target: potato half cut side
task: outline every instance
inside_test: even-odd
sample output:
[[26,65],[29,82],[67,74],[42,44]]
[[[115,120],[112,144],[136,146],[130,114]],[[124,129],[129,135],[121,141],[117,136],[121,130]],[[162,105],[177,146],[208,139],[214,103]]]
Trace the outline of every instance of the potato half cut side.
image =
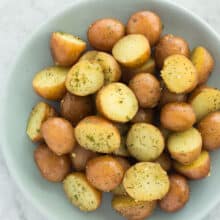
[[166,171],[163,170],[159,164],[150,162],[141,162],[136,164],[127,170],[124,177],[123,184],[127,193],[134,199],[137,201],[152,201],[160,199],[164,197],[168,191],[169,189],[169,179],[167,175]]
[[93,211],[97,209],[100,206],[101,202],[102,196],[101,192],[97,190],[91,185],[89,183],[86,178],[85,174],[78,172],[74,172],[66,177],[63,183],[63,187],[66,194],[66,195],[73,205],[80,209],[82,211]]
[[138,103],[136,98],[134,94],[129,87],[128,88],[125,84],[119,83],[112,83],[102,88],[98,93],[96,99],[96,106],[98,111],[107,118],[114,121],[121,122],[127,122],[131,120],[135,115],[138,109]]

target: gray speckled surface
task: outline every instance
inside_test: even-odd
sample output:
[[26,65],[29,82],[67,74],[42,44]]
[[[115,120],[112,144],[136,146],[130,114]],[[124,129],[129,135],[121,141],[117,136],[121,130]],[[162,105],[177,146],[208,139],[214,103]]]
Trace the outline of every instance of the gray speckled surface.
[[[37,28],[39,24],[45,21],[49,17],[55,14],[59,11],[68,6],[73,0],[28,0],[0,0],[0,45],[0,82],[4,83],[7,77],[7,74],[16,56],[26,40],[33,31]],[[0,220],[43,220],[45,219],[23,196],[15,184],[12,180],[8,171],[1,153],[0,154]],[[217,0],[211,0],[207,2],[207,0],[193,0],[189,1],[183,0],[172,0],[193,11],[199,15],[204,19],[220,34],[220,7]],[[203,219],[210,220],[220,220],[220,203],[217,208],[216,206],[207,217]],[[2,86],[0,88],[0,98],[1,96]]]

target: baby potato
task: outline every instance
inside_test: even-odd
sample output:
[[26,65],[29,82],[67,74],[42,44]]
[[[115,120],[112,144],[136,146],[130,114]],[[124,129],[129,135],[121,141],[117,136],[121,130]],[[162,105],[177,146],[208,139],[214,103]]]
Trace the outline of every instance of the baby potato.
[[127,193],[136,201],[152,201],[156,200],[161,199],[165,196],[169,189],[169,179],[167,175],[166,171],[164,171],[158,163],[146,162],[139,162],[141,163],[137,163],[126,171],[125,176],[124,174],[123,184]]
[[63,66],[71,66],[77,61],[81,54],[86,48],[86,43],[77,37],[73,35],[67,33],[59,32],[53,32],[51,36],[50,43],[51,54],[56,65]]
[[200,121],[198,125],[198,129],[201,134],[203,142],[203,148],[207,150],[214,150],[220,148],[220,112],[218,111],[219,112],[214,112],[209,114]]
[[102,197],[102,193],[96,189],[90,184],[86,178],[85,174],[78,172],[74,172],[66,177],[64,181],[63,180],[63,185],[64,191],[66,195],[73,205],[80,209],[81,211],[85,211],[87,212],[96,210],[101,204]]
[[136,98],[134,94],[131,89],[124,84],[120,83],[116,82],[118,83],[112,83],[108,85],[103,87],[98,93],[96,97],[96,106],[98,111],[104,116],[110,120],[118,122],[122,122],[124,123],[130,121],[135,115],[138,109],[138,103]]
[[138,34],[130,34],[120,39],[114,46],[112,50],[112,53],[115,59],[121,64],[126,67],[134,68],[143,65],[150,57],[151,53],[151,49],[149,43],[147,39],[144,35]]
[[176,171],[190,179],[200,179],[204,178],[208,176],[210,172],[211,160],[208,152],[206,151],[202,151],[198,158],[196,160],[189,164],[184,165],[176,161],[173,164]]
[[136,114],[131,121],[131,123],[140,123],[138,122],[152,123],[153,121],[154,111],[151,109],[147,109],[139,108],[138,112]]
[[42,135],[44,139],[48,146],[55,154],[60,155],[66,154],[72,152],[76,144],[76,142],[74,134],[74,129],[71,124],[70,122],[63,118],[57,117],[53,117],[48,119],[42,124],[41,129]]
[[127,34],[142,34],[146,36],[150,43],[151,47],[155,45],[158,41],[160,37],[162,30],[162,23],[160,17],[155,13],[151,11],[140,11],[138,12],[137,12],[132,15],[131,16],[128,21],[126,30]]
[[183,131],[188,129],[191,128],[196,121],[196,117],[192,107],[190,104],[183,102],[173,102],[165,105],[161,110],[160,117],[160,121],[163,127],[173,131]]
[[34,152],[34,158],[37,166],[43,177],[47,180],[53,182],[59,182],[63,181],[66,176],[71,172],[71,163],[69,157],[66,155],[58,156],[51,151],[45,144],[42,144],[37,147]]
[[201,86],[203,87],[198,87],[191,95],[189,98],[188,102],[190,103],[196,115],[196,118],[197,122],[199,121],[208,114],[212,112],[214,112],[220,110],[220,90],[214,88]]
[[41,133],[40,130],[42,123],[50,117],[52,117],[56,116],[56,113],[53,107],[49,106],[48,104],[43,102],[38,102],[33,108],[29,116],[29,118],[27,124],[26,132],[29,138],[34,142],[43,141],[43,138]]
[[158,104],[160,97],[161,90],[159,81],[151,74],[147,73],[140,73],[132,78],[129,83],[129,86],[136,96],[138,100],[140,107],[145,108],[152,108],[156,106]]
[[113,150],[113,154],[118,156],[129,157],[130,155],[127,149],[126,142],[126,138],[125,136],[121,136],[121,143],[119,148],[114,151]]
[[104,84],[106,85],[110,83],[119,81],[119,80],[121,77],[121,69],[119,65],[115,59],[114,58],[114,57],[107,53],[103,52],[96,51],[92,50],[85,53],[80,59],[81,60],[85,60],[94,61],[98,63],[99,63],[103,70],[104,76]]
[[183,55],[187,57],[190,57],[190,51],[188,43],[182,38],[169,34],[168,35],[164,35],[160,40],[155,49],[155,56],[156,64],[159,69],[162,69],[164,61],[167,57],[175,54],[179,54]]
[[83,147],[87,149],[95,152],[106,153],[111,153],[113,152],[120,147],[121,138],[118,130],[112,123],[101,117],[97,116],[88,116],[79,122],[75,129],[75,136],[77,140],[78,143]]
[[87,35],[90,45],[94,48],[102,51],[106,51],[110,52],[112,49],[115,43],[125,35],[125,27],[122,22],[116,19],[110,18],[105,18],[97,20],[95,22],[91,24],[88,30]]
[[160,208],[165,211],[168,212],[175,212],[183,208],[189,199],[190,193],[189,185],[187,182],[186,178],[178,174],[172,174],[169,176],[170,184],[170,188],[168,192],[163,199],[159,201]]
[[71,159],[74,170],[79,171],[83,171],[85,170],[87,161],[93,158],[98,156],[98,154],[96,153],[86,149],[82,147],[78,144],[77,144],[71,154]]
[[126,142],[129,153],[138,160],[141,161],[152,161],[159,157],[162,152],[163,152],[165,144],[164,139],[159,129],[153,125],[145,123],[136,123],[134,124],[133,124],[127,135],[127,140]]
[[212,71],[214,67],[214,59],[207,49],[203,47],[199,46],[194,49],[191,55],[191,59],[196,69],[198,74],[198,78],[199,84],[205,83],[208,79],[208,78]]
[[67,74],[69,70],[69,68],[59,67],[53,66],[55,67],[49,67],[42,70],[35,75],[32,84],[34,91],[40,96],[46,99],[53,100],[58,100],[62,99],[62,98],[66,92],[65,82]]
[[197,129],[193,128],[192,128],[185,130],[186,131],[172,133],[168,138],[167,142],[167,146],[172,158],[183,164],[188,164],[196,160],[199,156],[201,152],[202,146],[202,138],[200,133]]
[[168,172],[169,171],[171,170],[172,166],[172,161],[169,155],[167,154],[169,153],[165,153],[165,152],[161,154],[155,161],[156,163],[160,164],[160,165],[164,170]]
[[171,55],[164,61],[164,65],[162,70],[161,71],[161,76],[164,81],[166,86],[171,92],[176,93],[178,94],[191,92],[197,85],[198,83],[198,75],[196,70],[194,66],[190,60],[184,56],[182,55]]
[[100,190],[105,192],[109,192],[110,191],[116,187],[122,182],[123,176],[125,171],[120,162],[116,159],[110,156],[104,155],[106,156],[100,156],[92,159],[87,162],[86,167],[86,176],[89,182],[96,188]]
[[86,96],[92,94],[96,92],[103,86],[104,82],[104,76],[102,68],[98,63],[86,60],[81,60],[83,61],[80,61],[71,68],[67,75],[65,83],[67,90],[71,93],[75,95],[82,96]]
[[93,111],[93,105],[92,100],[90,96],[78,96],[71,94],[67,92],[65,96],[63,98],[60,103],[61,115],[63,117],[69,121],[74,125],[76,125],[80,120],[89,115],[92,115]]
[[121,215],[127,219],[136,220],[144,219],[149,217],[153,212],[156,207],[156,201],[137,201],[128,196],[114,196],[112,200],[112,208],[116,211]]

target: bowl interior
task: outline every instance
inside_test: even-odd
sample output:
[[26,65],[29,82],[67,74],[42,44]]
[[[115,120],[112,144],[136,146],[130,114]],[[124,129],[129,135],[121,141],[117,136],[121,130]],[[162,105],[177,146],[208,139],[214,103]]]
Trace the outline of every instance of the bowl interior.
[[[5,97],[2,104],[3,110],[3,115],[1,123],[2,127],[2,131],[3,151],[9,168],[13,177],[27,197],[50,219],[56,220],[65,219],[92,220],[113,219],[117,220],[122,218],[111,210],[110,195],[104,195],[102,207],[95,212],[89,214],[81,212],[72,206],[66,198],[63,192],[61,184],[52,184],[42,179],[33,161],[33,151],[36,147],[28,139],[25,133],[27,119],[32,107],[40,98],[33,92],[31,82],[35,73],[43,68],[52,64],[49,47],[49,39],[51,31],[60,31],[69,32],[79,36],[86,41],[86,32],[90,23],[96,19],[104,17],[115,17],[126,23],[130,14],[138,10],[148,9],[156,12],[161,16],[164,26],[164,33],[172,33],[176,35],[183,36],[190,44],[191,48],[197,45],[203,45],[208,48],[216,58],[220,57],[220,42],[216,34],[205,24],[195,16],[185,10],[166,1],[162,0],[141,0],[137,1],[119,0],[108,1],[100,0],[84,0],[82,1],[75,1],[73,5],[63,12],[53,18],[45,24],[36,32],[32,36],[19,56],[11,74],[5,92]],[[179,220],[188,219],[199,220],[214,206],[219,199],[219,189],[216,185],[220,179],[220,161],[216,158],[220,155],[220,151],[212,154],[212,175],[204,180],[191,182],[191,197],[189,202],[183,210],[174,214],[164,214],[158,210],[151,218],[153,220]],[[216,87],[220,84],[220,78],[217,71],[220,67],[220,63],[216,63],[215,69],[209,81],[209,84]]]

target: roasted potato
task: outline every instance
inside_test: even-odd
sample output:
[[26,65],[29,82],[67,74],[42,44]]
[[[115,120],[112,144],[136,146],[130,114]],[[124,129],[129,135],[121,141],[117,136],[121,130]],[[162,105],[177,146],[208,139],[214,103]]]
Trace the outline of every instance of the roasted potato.
[[120,147],[121,137],[120,139],[120,134],[118,130],[112,123],[101,117],[97,116],[88,116],[79,122],[75,129],[75,136],[77,140],[78,143],[83,147],[89,150],[102,153],[111,153]]
[[103,52],[96,51],[92,50],[85,53],[80,59],[81,60],[85,60],[94,61],[98,63],[99,63],[103,70],[104,76],[104,83],[105,85],[110,83],[119,81],[119,80],[121,77],[121,69],[119,65],[115,59],[114,58],[114,57],[107,53]]
[[189,164],[185,165],[178,162],[174,162],[173,165],[176,171],[190,179],[200,179],[204,178],[208,176],[210,172],[210,168],[211,164],[209,153],[206,151],[202,151],[198,158],[196,160]]
[[130,34],[120,39],[114,46],[112,50],[112,53],[115,59],[121,64],[126,67],[134,68],[143,65],[150,57],[151,53],[151,49],[148,41],[146,37],[140,34]]
[[128,196],[114,196],[112,200],[112,208],[116,211],[121,215],[127,219],[136,220],[144,219],[150,216],[153,212],[156,206],[156,201],[137,201]]
[[88,161],[86,165],[86,176],[89,182],[96,188],[102,191],[107,192],[111,191],[112,190],[119,185],[122,181],[125,170],[124,169],[119,161],[113,157],[105,155],[106,156],[102,156],[96,157]]
[[203,47],[199,46],[194,49],[191,55],[191,59],[196,69],[198,74],[198,78],[199,84],[205,83],[208,79],[208,78],[212,71],[214,67],[214,59],[207,49]]
[[220,112],[218,111],[219,112],[214,112],[209,114],[200,121],[198,125],[198,129],[201,134],[203,142],[203,148],[207,150],[214,150],[220,148]]
[[66,194],[66,195],[73,205],[80,209],[82,211],[93,211],[95,210],[101,205],[102,193],[96,189],[90,184],[86,178],[85,174],[78,172],[74,172],[66,177],[63,183],[63,187]]
[[183,164],[188,164],[196,160],[199,156],[201,152],[202,146],[202,138],[200,132],[195,128],[191,128],[186,130],[185,131],[172,133],[168,138],[167,142],[167,146],[170,154],[172,158]]
[[71,163],[70,158],[66,155],[58,156],[54,153],[44,144],[42,144],[37,147],[34,152],[34,158],[37,166],[42,176],[47,180],[53,182],[59,182],[63,181],[66,176],[71,172]]
[[162,152],[163,152],[165,143],[164,144],[164,139],[159,129],[153,125],[145,123],[134,123],[128,133],[126,142],[129,153],[138,160],[141,161],[152,161],[158,158]]
[[189,199],[190,193],[189,184],[188,184],[186,179],[182,176],[177,174],[172,174],[169,176],[170,184],[170,188],[168,192],[163,199],[159,201],[159,205],[162,210],[168,212],[174,212],[179,210],[184,207],[187,202]]
[[33,142],[42,141],[44,140],[40,131],[42,123],[50,117],[52,117],[56,116],[56,113],[53,107],[49,106],[48,104],[43,102],[38,102],[33,108],[29,116],[27,124],[26,132],[28,136]]
[[74,129],[70,122],[63,118],[57,117],[52,117],[43,122],[43,123],[41,127],[41,132],[44,139],[48,146],[55,154],[60,155],[66,154],[72,152],[76,144],[76,142],[74,134]]
[[53,32],[51,36],[50,43],[51,54],[56,65],[63,66],[67,66],[65,67],[71,66],[77,61],[81,54],[86,48],[86,43],[77,37],[73,35],[67,33],[59,32]]
[[212,112],[214,112],[220,109],[220,90],[214,88],[208,87],[204,86],[206,87],[201,86],[203,87],[198,87],[191,95],[189,98],[188,102],[191,104],[196,115],[197,122],[199,121],[208,114]]
[[131,123],[137,123],[141,122],[148,123],[152,123],[153,121],[154,111],[151,109],[147,109],[139,108],[138,112],[136,114],[131,121]]
[[164,170],[168,172],[169,171],[171,170],[172,166],[172,161],[169,155],[169,154],[164,152],[164,153],[161,154],[154,162],[158,163]]
[[164,60],[169,56],[176,54],[180,54],[186,56],[186,57],[190,57],[190,51],[188,43],[182,38],[180,37],[174,36],[170,34],[166,35],[164,35],[160,40],[155,49],[155,58],[157,67],[160,69],[163,67]]
[[126,142],[126,138],[125,136],[121,136],[121,140],[120,147],[114,151],[113,150],[113,154],[118,156],[129,157],[130,155],[127,149]]
[[91,24],[88,30],[87,35],[90,45],[94,48],[103,51],[111,51],[115,43],[125,35],[125,27],[119,20],[111,18],[103,18],[105,19],[100,19]]
[[138,74],[131,79],[129,83],[129,86],[136,96],[138,100],[140,107],[145,108],[152,108],[156,106],[158,104],[160,97],[161,90],[159,81],[151,74],[147,73],[141,73],[139,74]]
[[127,122],[131,120],[135,115],[138,109],[138,103],[136,98],[134,94],[131,89],[124,84],[120,83],[112,83],[106,86],[105,86],[100,90],[99,91],[96,97],[96,106],[98,111],[104,116],[109,119],[113,121],[120,122]]
[[137,163],[127,170],[124,177],[123,182],[126,191],[129,195],[130,196],[137,201],[152,201],[156,200],[161,199],[165,196],[169,189],[169,179],[166,172],[163,170],[159,164],[150,162],[140,162],[142,163]]
[[93,105],[92,100],[90,96],[77,96],[67,92],[65,96],[63,98],[60,103],[61,116],[68,120],[74,125],[75,125],[81,120],[85,117],[89,115],[92,115],[93,111],[92,106],[93,108]]
[[53,66],[55,67],[49,67],[42,70],[35,75],[33,79],[32,84],[33,88],[38,95],[46,99],[53,100],[58,100],[62,99],[62,98],[66,92],[65,82],[67,74],[70,68],[58,67]]
[[160,121],[163,127],[169,130],[176,131],[183,131],[188,129],[191,128],[196,121],[196,117],[192,107],[190,104],[183,102],[173,102],[165,105],[161,110],[160,117]]
[[183,55],[176,54],[178,55],[172,55],[166,58],[164,62],[163,68],[161,71],[161,76],[166,86],[171,92],[179,94],[184,93],[188,93],[190,92],[197,86],[198,82],[198,75],[196,70],[194,66],[190,60],[186,57]]

